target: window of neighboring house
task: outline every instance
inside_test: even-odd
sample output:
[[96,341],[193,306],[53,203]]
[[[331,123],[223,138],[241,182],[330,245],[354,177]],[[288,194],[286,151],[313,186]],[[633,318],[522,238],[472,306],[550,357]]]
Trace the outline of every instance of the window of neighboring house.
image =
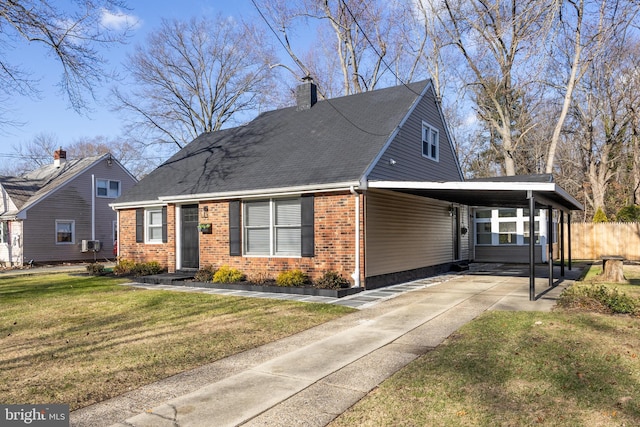
[[152,209],[147,209],[145,212],[145,243],[163,243],[163,212],[161,208],[156,208]]
[[424,122],[422,124],[422,154],[423,156],[433,160],[438,161],[439,157],[439,131],[433,127]]
[[275,199],[244,202],[244,254],[249,255],[286,256],[301,256],[301,201],[298,197],[294,199]]
[[96,179],[96,195],[99,197],[112,198],[116,198],[120,196],[120,181],[103,179]]
[[73,244],[75,241],[75,220],[55,220],[56,232],[56,244]]
[[9,222],[7,221],[3,221],[1,222],[0,223],[0,243],[10,243],[9,240]]

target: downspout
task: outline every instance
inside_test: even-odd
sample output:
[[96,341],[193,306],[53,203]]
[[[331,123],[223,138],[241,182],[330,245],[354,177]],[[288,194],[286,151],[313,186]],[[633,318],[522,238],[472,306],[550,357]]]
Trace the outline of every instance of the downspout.
[[355,191],[354,186],[350,186],[350,191],[355,197],[355,220],[356,218],[355,227],[355,263],[354,272],[352,275],[354,282],[354,287],[361,287],[360,278],[360,206],[359,195],[357,191]]
[[95,204],[96,184],[95,175],[93,174],[91,175],[92,181],[92,188],[91,209],[91,240],[95,240]]

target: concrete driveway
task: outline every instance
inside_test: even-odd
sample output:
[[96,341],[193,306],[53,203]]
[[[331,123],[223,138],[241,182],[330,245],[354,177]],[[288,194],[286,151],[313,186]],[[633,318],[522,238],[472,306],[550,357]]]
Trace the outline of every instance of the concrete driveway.
[[446,281],[431,280],[427,285],[381,300],[354,313],[292,336],[172,377],[98,404],[72,412],[71,426],[173,426],[290,426],[295,425],[324,426],[363,397],[388,377],[418,357],[434,348],[460,327],[486,310],[550,311],[559,293],[579,275],[580,270],[567,271],[567,278],[557,286],[548,289],[548,279],[538,279],[536,285],[538,294],[543,293],[537,301],[529,302],[529,279],[521,267],[503,267],[498,270],[478,271],[448,276]]

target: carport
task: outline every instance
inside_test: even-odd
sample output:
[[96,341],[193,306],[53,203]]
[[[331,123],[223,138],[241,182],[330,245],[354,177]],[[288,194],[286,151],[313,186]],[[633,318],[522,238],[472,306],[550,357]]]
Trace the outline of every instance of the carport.
[[[548,234],[552,234],[552,213],[554,209],[560,211],[560,243],[561,277],[564,277],[565,259],[564,231],[565,213],[567,217],[568,249],[568,267],[571,271],[571,211],[583,209],[583,205],[554,182],[551,174],[529,175],[487,178],[458,182],[387,181],[368,181],[368,188],[384,189],[411,194],[474,207],[492,207],[529,208],[529,236],[535,236],[535,208],[548,210],[547,222]],[[529,242],[529,298],[532,302],[536,299],[535,288],[535,239],[531,238]],[[554,285],[553,268],[553,244],[548,244],[549,288]]]

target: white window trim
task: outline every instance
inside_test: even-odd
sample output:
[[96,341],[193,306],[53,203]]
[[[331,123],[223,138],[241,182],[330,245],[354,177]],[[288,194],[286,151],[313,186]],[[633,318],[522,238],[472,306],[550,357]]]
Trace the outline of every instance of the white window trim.
[[[57,245],[71,245],[75,244],[75,239],[76,235],[75,230],[75,220],[55,220],[55,233],[54,238],[56,246]],[[71,225],[71,238],[72,236],[71,242],[59,242],[57,238],[58,234],[58,224],[62,224],[60,223],[70,223]]]
[[[518,207],[516,217],[499,217],[499,208],[477,209],[480,210],[491,210],[492,214],[490,218],[474,218],[474,242],[476,246],[490,247],[493,246],[499,247],[526,246],[530,244],[524,242],[524,232],[525,230],[524,223],[529,221],[529,216],[524,216],[524,209]],[[516,222],[516,243],[499,243],[499,237],[500,233],[499,228],[501,222]],[[540,214],[535,216],[534,220],[538,225],[539,229],[538,233],[538,240],[541,242],[534,245],[539,246],[547,243],[546,228],[546,211],[541,209]],[[477,237],[478,231],[476,226],[481,223],[491,223],[491,244],[477,242]]]
[[[162,237],[162,230],[161,233],[161,237],[158,239],[151,239],[150,227],[162,229],[162,206],[157,208],[149,208],[145,209],[144,214],[144,236],[145,244],[163,244]],[[159,225],[156,224],[152,225],[150,223],[150,219],[151,213],[160,213],[161,220]]]
[[[421,131],[421,149],[423,157],[437,162],[439,161],[440,146],[439,135],[439,130],[433,126],[424,121],[423,120]],[[427,141],[429,149],[426,154],[424,150],[425,144],[425,133],[428,131],[429,136],[430,135],[435,132],[435,149],[436,153],[434,157],[431,154],[431,148],[432,146],[431,141]]]
[[[119,197],[121,193],[121,181],[119,180],[113,180],[109,179],[97,178],[96,181],[96,187],[95,191],[96,193],[96,197],[101,198],[109,198],[113,199]],[[106,182],[107,186],[106,188],[107,190],[107,195],[99,195],[98,192],[98,185],[99,181]],[[113,196],[114,195],[109,195],[110,187],[111,182],[117,182],[118,184],[118,190],[117,195]]]
[[[244,257],[254,257],[289,258],[302,258],[302,246],[296,254],[276,254],[276,228],[296,228],[302,232],[302,227],[301,220],[299,225],[295,226],[287,225],[277,226],[275,223],[275,205],[277,201],[290,200],[296,200],[301,203],[300,197],[296,198],[287,197],[283,198],[257,199],[244,201],[242,211],[242,252]],[[251,253],[247,252],[247,229],[253,227],[248,227],[245,220],[247,211],[246,209],[248,204],[254,202],[266,202],[269,201],[269,253]],[[263,227],[254,227],[257,228],[265,228]]]

